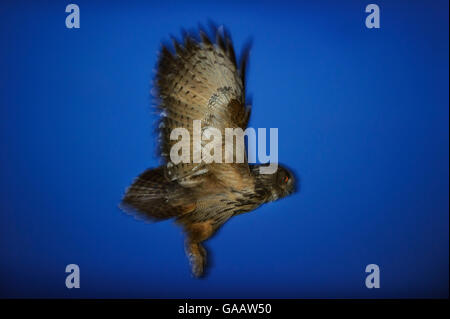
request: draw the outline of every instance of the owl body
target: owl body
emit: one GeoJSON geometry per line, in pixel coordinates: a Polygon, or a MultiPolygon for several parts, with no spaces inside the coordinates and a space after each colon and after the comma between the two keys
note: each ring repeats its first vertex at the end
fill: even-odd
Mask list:
{"type": "Polygon", "coordinates": [[[264,203],[278,199],[293,193],[295,189],[295,178],[291,172],[279,164],[277,172],[270,174],[261,174],[260,169],[261,165],[245,163],[208,163],[204,161],[195,162],[194,137],[194,121],[200,121],[205,129],[212,127],[224,134],[225,128],[240,128],[246,130],[250,114],[250,107],[246,105],[245,90],[245,73],[248,56],[248,48],[244,49],[240,62],[237,63],[230,36],[224,30],[215,29],[216,42],[211,41],[204,31],[200,31],[201,40],[197,41],[192,35],[184,34],[183,43],[174,41],[174,53],[163,45],[159,58],[156,79],[157,103],[156,108],[160,114],[160,120],[158,125],[160,155],[165,164],[157,168],[149,169],[142,173],[127,190],[122,202],[122,208],[154,221],[172,218],[183,228],[186,234],[186,253],[189,258],[194,276],[201,277],[205,272],[207,253],[202,243],[209,238],[231,217],[254,210],[264,203]],[[170,152],[176,143],[185,143],[189,150],[189,161],[175,164],[171,161],[170,152]],[[177,141],[170,138],[171,132],[180,127],[190,132],[188,141],[177,141]]]}

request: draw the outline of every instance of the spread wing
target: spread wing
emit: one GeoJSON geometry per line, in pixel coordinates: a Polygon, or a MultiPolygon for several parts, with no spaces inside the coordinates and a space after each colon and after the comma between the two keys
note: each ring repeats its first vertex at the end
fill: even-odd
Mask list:
{"type": "MultiPolygon", "coordinates": [[[[200,120],[202,129],[213,127],[220,130],[224,139],[224,128],[246,128],[250,114],[250,107],[245,106],[245,70],[248,53],[248,48],[243,54],[238,67],[231,39],[227,32],[217,29],[215,33],[216,39],[213,43],[204,32],[200,31],[201,41],[186,33],[183,36],[183,44],[173,40],[175,52],[171,52],[167,47],[163,45],[160,53],[156,78],[158,105],[161,117],[159,125],[160,135],[160,153],[166,163],[165,175],[168,180],[183,182],[187,185],[194,179],[199,176],[213,171],[216,164],[194,163],[193,141],[194,137],[193,120],[200,120]],[[170,160],[170,151],[173,145],[181,140],[170,140],[170,134],[174,128],[184,128],[188,130],[190,137],[189,143],[190,153],[190,163],[181,163],[174,165],[170,160]]],[[[228,169],[236,169],[237,165],[228,165],[228,169]]],[[[240,165],[237,169],[242,170],[242,165],[249,165],[245,163],[240,165]]]]}

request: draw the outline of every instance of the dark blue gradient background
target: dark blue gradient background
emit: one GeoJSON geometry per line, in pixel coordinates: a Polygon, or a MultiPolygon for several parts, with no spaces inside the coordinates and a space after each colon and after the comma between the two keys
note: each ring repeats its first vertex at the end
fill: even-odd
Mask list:
{"type": "Polygon", "coordinates": [[[290,297],[371,297],[448,297],[449,275],[449,82],[448,1],[375,1],[381,8],[381,30],[368,30],[364,26],[366,1],[253,2],[218,2],[164,1],[164,5],[144,2],[76,1],[81,10],[81,29],[65,29],[65,2],[10,2],[0,4],[0,165],[0,297],[290,297]],[[248,86],[254,102],[251,127],[279,127],[279,160],[295,169],[302,181],[300,193],[229,221],[208,244],[214,255],[212,272],[205,280],[192,279],[184,252],[182,233],[171,221],[153,224],[140,223],[117,208],[124,190],[142,170],[157,165],[149,92],[160,41],[173,34],[178,36],[181,27],[192,28],[211,19],[230,28],[238,52],[247,38],[253,37],[248,86]],[[381,288],[369,290],[364,286],[366,264],[377,263],[381,270],[381,288]],[[81,267],[81,288],[69,290],[65,287],[65,265],[75,263],[81,267]]]}

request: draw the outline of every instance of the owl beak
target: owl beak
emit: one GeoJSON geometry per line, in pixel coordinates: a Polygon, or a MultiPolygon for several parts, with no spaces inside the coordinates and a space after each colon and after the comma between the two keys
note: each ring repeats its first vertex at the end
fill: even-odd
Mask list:
{"type": "Polygon", "coordinates": [[[299,184],[296,178],[295,177],[291,188],[289,192],[288,191],[288,195],[290,195],[294,193],[297,193],[299,190],[299,184]]]}

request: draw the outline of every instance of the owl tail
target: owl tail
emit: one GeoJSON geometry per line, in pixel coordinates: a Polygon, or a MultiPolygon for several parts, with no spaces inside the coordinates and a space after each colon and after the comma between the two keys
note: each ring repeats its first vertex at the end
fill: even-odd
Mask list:
{"type": "Polygon", "coordinates": [[[167,181],[164,175],[163,166],[155,169],[148,169],[138,176],[131,186],[127,190],[120,206],[126,213],[132,213],[137,217],[157,221],[177,217],[191,212],[195,210],[195,203],[191,203],[192,197],[188,194],[188,190],[179,185],[177,181],[167,181]]]}

